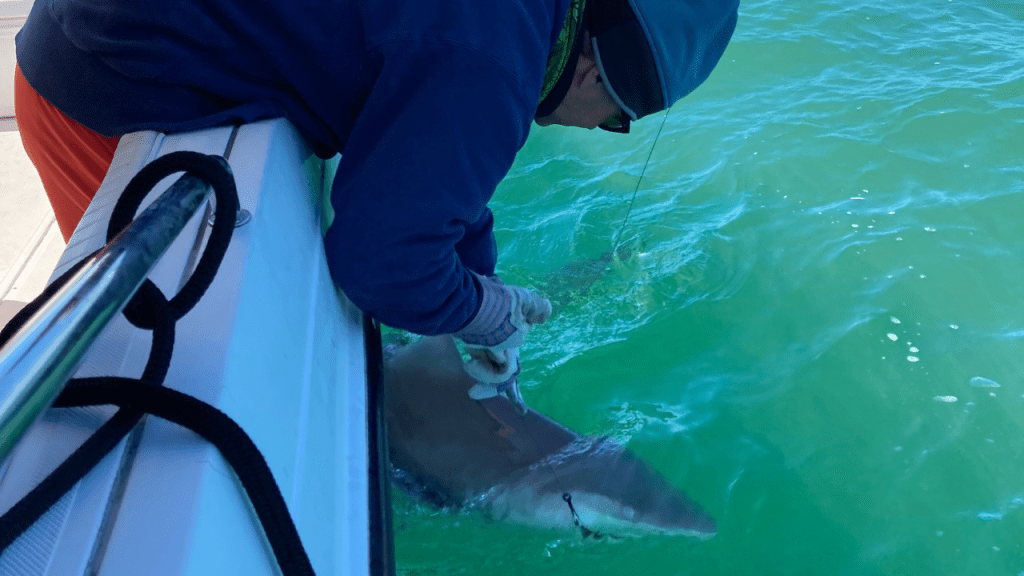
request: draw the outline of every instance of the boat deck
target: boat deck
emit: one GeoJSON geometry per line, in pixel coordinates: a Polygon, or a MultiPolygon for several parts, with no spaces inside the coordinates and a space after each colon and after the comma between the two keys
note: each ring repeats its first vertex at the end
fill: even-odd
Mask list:
{"type": "Polygon", "coordinates": [[[19,132],[0,132],[0,327],[6,324],[13,314],[42,291],[65,246],[37,174],[22,147],[19,132]]]}

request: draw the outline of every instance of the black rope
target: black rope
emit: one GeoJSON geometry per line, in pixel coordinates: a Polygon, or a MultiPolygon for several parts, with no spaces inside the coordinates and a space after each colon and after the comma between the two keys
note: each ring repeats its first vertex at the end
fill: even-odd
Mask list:
{"type": "MultiPolygon", "coordinates": [[[[193,430],[216,446],[238,476],[254,508],[281,569],[286,576],[315,574],[275,479],[258,448],[238,424],[213,406],[162,385],[170,365],[175,336],[175,323],[192,309],[212,282],[230,242],[238,206],[234,180],[223,158],[191,152],[176,152],[159,158],[142,169],[128,184],[113,211],[107,233],[108,242],[130,223],[144,198],[156,183],[177,172],[187,173],[181,180],[193,176],[208,182],[214,189],[216,204],[215,221],[205,250],[193,274],[175,297],[168,300],[154,283],[147,279],[126,306],[123,314],[135,326],[153,331],[151,351],[141,378],[103,377],[72,379],[55,401],[54,407],[74,407],[110,404],[120,409],[33,490],[0,518],[0,554],[107,455],[132,430],[146,412],[193,430]]],[[[89,259],[83,259],[17,314],[0,333],[0,347],[89,259]]]]}
{"type": "Polygon", "coordinates": [[[284,574],[314,574],[284,500],[268,465],[257,447],[241,427],[228,416],[216,408],[187,394],[155,384],[120,378],[88,378],[66,390],[55,403],[54,407],[72,407],[111,404],[130,410],[151,414],[189,429],[211,442],[222,454],[239,478],[251,501],[284,574]]]}
{"type": "Polygon", "coordinates": [[[133,411],[121,409],[107,421],[47,477],[0,518],[0,552],[4,551],[49,509],[128,434],[138,421],[139,415],[133,411]]]}
{"type": "MultiPolygon", "coordinates": [[[[203,179],[214,188],[216,204],[214,224],[206,248],[190,278],[170,303],[172,317],[176,321],[182,318],[199,300],[212,282],[230,242],[238,208],[238,200],[233,177],[224,158],[192,152],[177,152],[160,157],[141,169],[129,182],[112,212],[107,233],[108,243],[134,219],[135,213],[150,190],[164,178],[177,172],[185,172],[203,179]]],[[[150,328],[145,320],[143,311],[130,304],[125,316],[135,325],[141,328],[150,328]]],[[[144,302],[155,296],[156,286],[147,280],[144,287],[145,297],[132,301],[144,302]]]]}

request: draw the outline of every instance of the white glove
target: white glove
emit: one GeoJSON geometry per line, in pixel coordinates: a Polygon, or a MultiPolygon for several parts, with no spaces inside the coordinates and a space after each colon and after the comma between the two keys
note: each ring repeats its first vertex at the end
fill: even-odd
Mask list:
{"type": "Polygon", "coordinates": [[[519,349],[525,341],[526,334],[533,324],[542,323],[550,317],[552,310],[550,301],[532,291],[516,286],[505,285],[496,277],[486,277],[475,275],[482,289],[480,310],[468,325],[453,335],[464,342],[471,359],[466,366],[466,371],[480,383],[493,385],[496,391],[499,385],[519,391],[515,383],[507,384],[519,371],[519,349]]]}
{"type": "Polygon", "coordinates": [[[509,380],[500,384],[490,384],[478,383],[471,387],[469,391],[469,397],[475,400],[481,400],[494,397],[500,394],[505,396],[517,409],[520,413],[525,415],[528,411],[519,389],[517,380],[518,374],[518,369],[517,374],[512,376],[509,380]]]}

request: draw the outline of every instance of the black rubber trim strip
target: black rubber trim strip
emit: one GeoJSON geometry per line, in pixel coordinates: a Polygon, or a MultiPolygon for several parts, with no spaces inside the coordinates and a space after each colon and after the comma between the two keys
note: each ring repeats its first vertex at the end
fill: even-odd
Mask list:
{"type": "Polygon", "coordinates": [[[385,390],[383,384],[383,351],[379,324],[364,312],[363,319],[363,330],[366,359],[366,393],[368,444],[368,465],[369,547],[370,575],[375,576],[395,576],[392,511],[390,493],[390,479],[389,452],[387,440],[385,408],[385,390]]]}

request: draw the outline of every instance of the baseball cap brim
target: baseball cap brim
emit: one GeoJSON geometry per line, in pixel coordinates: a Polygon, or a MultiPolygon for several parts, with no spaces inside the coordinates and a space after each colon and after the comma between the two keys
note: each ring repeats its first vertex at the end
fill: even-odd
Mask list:
{"type": "Polygon", "coordinates": [[[612,0],[593,3],[588,13],[588,27],[598,68],[613,99],[633,121],[648,114],[664,109],[665,104],[656,62],[645,34],[628,2],[624,0],[612,0]]]}
{"type": "Polygon", "coordinates": [[[735,29],[739,0],[601,0],[593,2],[588,12],[587,24],[599,70],[613,99],[632,120],[663,110],[691,92],[705,80],[717,64],[735,29]]]}

